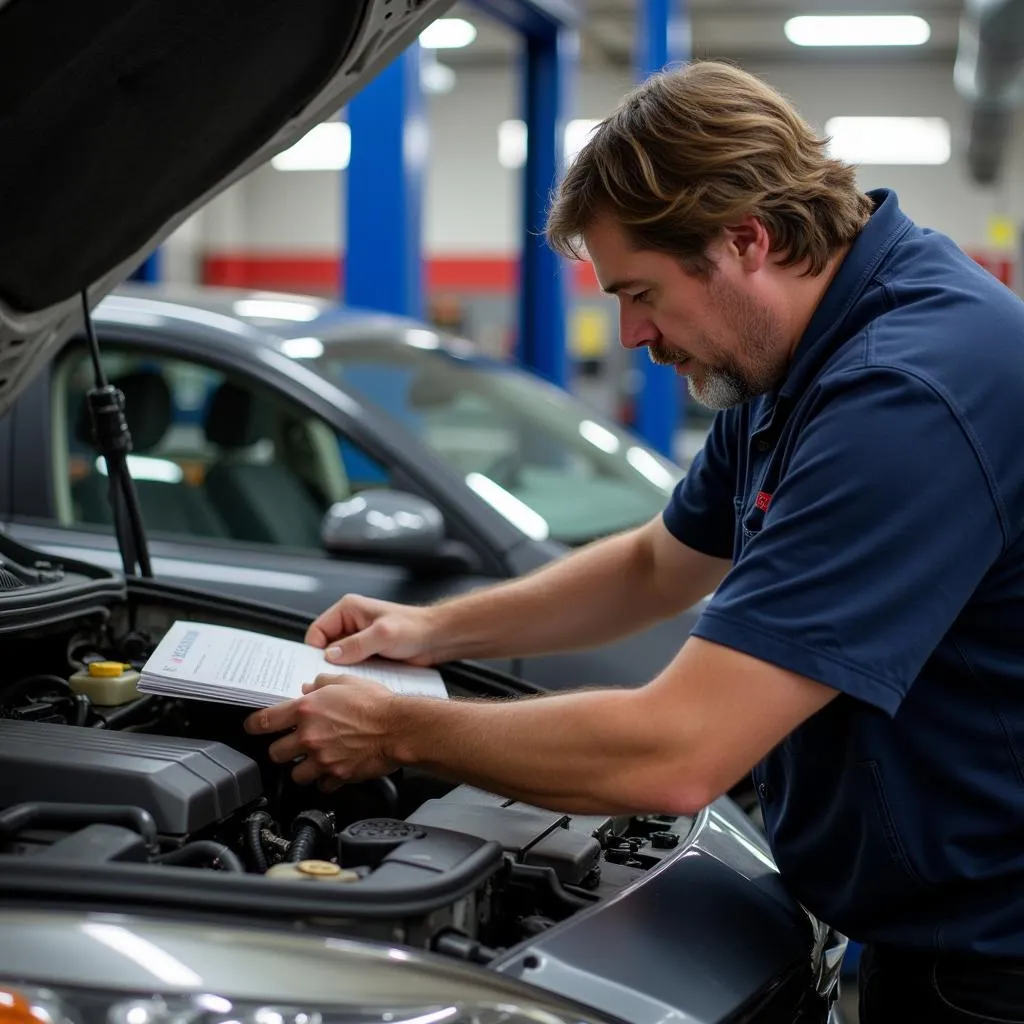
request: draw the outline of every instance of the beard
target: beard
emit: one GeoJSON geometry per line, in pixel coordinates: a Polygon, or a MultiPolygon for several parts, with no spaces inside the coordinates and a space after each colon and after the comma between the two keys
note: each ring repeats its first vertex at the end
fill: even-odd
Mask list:
{"type": "MultiPolygon", "coordinates": [[[[783,328],[773,312],[730,284],[726,284],[715,275],[709,283],[708,290],[731,334],[738,339],[738,349],[732,351],[710,335],[699,336],[697,345],[706,355],[704,359],[690,358],[687,386],[690,397],[711,410],[722,410],[738,405],[773,390],[785,372],[782,351],[783,328]]],[[[657,365],[680,365],[686,361],[687,356],[658,341],[648,345],[648,357],[657,365]]]]}

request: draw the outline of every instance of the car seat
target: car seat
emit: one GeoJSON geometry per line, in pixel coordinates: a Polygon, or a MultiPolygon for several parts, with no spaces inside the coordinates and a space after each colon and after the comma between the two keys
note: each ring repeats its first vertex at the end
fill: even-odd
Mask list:
{"type": "Polygon", "coordinates": [[[319,548],[323,511],[295,473],[279,461],[259,464],[245,451],[271,436],[272,409],[255,393],[226,380],[214,393],[209,404],[205,427],[206,439],[221,450],[221,458],[207,470],[204,485],[207,494],[235,538],[290,547],[319,548]]]}
{"type": "MultiPolygon", "coordinates": [[[[228,530],[203,491],[186,483],[150,478],[136,472],[133,476],[145,527],[154,531],[205,537],[228,537],[228,530]]],[[[125,395],[125,415],[132,438],[133,454],[152,452],[164,438],[172,424],[172,401],[167,383],[159,372],[141,371],[128,374],[110,382],[125,395]]],[[[72,485],[72,500],[77,509],[77,521],[109,525],[112,521],[108,477],[94,468],[90,474],[72,485]]],[[[77,440],[92,446],[92,427],[87,403],[82,395],[75,420],[77,440]]]]}

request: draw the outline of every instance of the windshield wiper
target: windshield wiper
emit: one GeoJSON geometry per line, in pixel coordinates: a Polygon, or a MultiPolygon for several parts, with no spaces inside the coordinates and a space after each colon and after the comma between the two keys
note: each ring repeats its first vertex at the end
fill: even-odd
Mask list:
{"type": "Polygon", "coordinates": [[[124,413],[125,397],[121,391],[108,383],[101,363],[99,345],[89,307],[87,289],[81,293],[84,322],[94,369],[95,386],[86,393],[92,428],[94,446],[106,462],[109,485],[109,495],[116,537],[125,573],[146,577],[152,577],[152,569],[137,495],[127,462],[127,456],[132,450],[132,440],[124,413]]]}

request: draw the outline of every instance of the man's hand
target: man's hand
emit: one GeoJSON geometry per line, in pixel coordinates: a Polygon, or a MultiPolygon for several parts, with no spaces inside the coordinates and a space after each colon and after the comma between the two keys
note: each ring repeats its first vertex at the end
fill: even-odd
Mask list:
{"type": "Polygon", "coordinates": [[[325,649],[326,660],[338,665],[353,665],[375,655],[420,666],[434,664],[431,609],[403,605],[355,595],[346,595],[318,617],[308,629],[305,639],[306,644],[325,649]]]}
{"type": "Polygon", "coordinates": [[[314,683],[305,685],[303,697],[254,712],[245,721],[246,731],[253,734],[289,732],[271,744],[268,754],[273,762],[282,764],[303,758],[291,774],[296,783],[307,784],[320,779],[322,788],[330,792],[346,782],[360,781],[385,775],[398,766],[386,757],[384,749],[392,703],[396,698],[387,688],[377,683],[356,677],[320,675],[314,683]]]}

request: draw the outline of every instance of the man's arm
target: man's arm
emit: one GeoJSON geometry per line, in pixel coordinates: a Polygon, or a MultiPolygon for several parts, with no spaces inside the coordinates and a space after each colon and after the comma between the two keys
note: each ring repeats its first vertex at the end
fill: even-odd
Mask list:
{"type": "Polygon", "coordinates": [[[693,813],[726,791],[795,727],[828,703],[837,692],[809,679],[716,644],[691,638],[671,665],[649,685],[637,690],[590,691],[508,702],[446,701],[395,696],[360,679],[321,677],[317,689],[298,700],[251,715],[246,728],[257,733],[296,730],[271,745],[271,758],[281,764],[305,755],[292,774],[302,783],[324,778],[330,786],[383,773],[398,765],[418,765],[458,782],[468,783],[505,796],[566,813],[693,813]]]}
{"type": "Polygon", "coordinates": [[[590,647],[634,633],[693,605],[716,588],[728,570],[731,562],[699,552],[671,536],[660,516],[643,527],[593,543],[529,575],[452,598],[423,609],[412,609],[354,596],[343,599],[317,619],[307,634],[307,642],[326,647],[340,640],[341,656],[327,652],[334,664],[354,664],[376,653],[402,660],[437,663],[456,659],[525,656],[590,647]]]}

